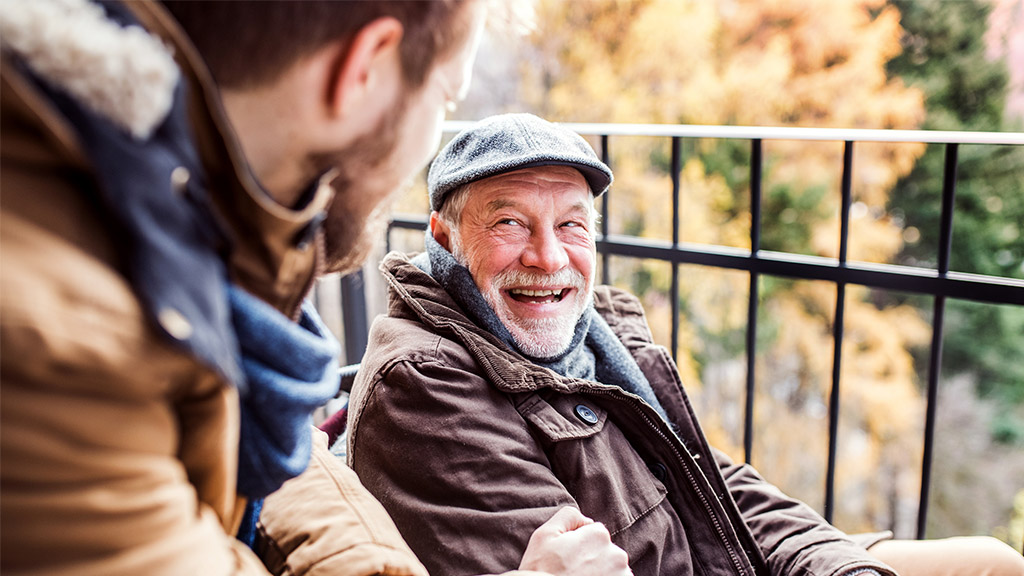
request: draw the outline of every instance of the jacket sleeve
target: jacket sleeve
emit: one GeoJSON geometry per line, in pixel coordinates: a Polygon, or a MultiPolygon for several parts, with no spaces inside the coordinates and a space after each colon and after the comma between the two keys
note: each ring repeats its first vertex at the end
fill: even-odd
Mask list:
{"type": "Polygon", "coordinates": [[[865,548],[855,543],[844,533],[829,524],[809,506],[784,494],[776,487],[765,480],[750,465],[733,463],[722,451],[712,450],[732,497],[736,502],[746,524],[753,534],[773,574],[811,574],[833,576],[842,576],[865,569],[872,569],[885,576],[896,576],[895,572],[871,556],[865,548]]]}
{"type": "Polygon", "coordinates": [[[335,576],[368,576],[378,574],[389,576],[426,576],[427,572],[407,546],[382,506],[366,491],[353,471],[326,449],[327,435],[314,429],[313,451],[309,466],[303,474],[287,482],[276,492],[265,498],[259,524],[260,554],[273,573],[300,576],[330,575],[335,576]]]}
{"type": "Polygon", "coordinates": [[[416,554],[432,574],[465,575],[503,572],[518,567],[532,532],[563,506],[575,502],[551,471],[550,466],[509,397],[469,370],[456,367],[460,364],[436,357],[400,361],[357,383],[350,420],[349,461],[369,490],[379,498],[416,554]]]}

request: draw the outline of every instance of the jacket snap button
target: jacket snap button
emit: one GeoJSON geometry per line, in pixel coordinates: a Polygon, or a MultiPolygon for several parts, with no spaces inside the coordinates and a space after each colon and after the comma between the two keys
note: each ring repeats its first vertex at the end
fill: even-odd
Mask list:
{"type": "Polygon", "coordinates": [[[178,166],[171,172],[171,185],[174,192],[179,195],[184,195],[187,190],[187,186],[191,176],[189,170],[183,166],[178,166]]]}
{"type": "Polygon", "coordinates": [[[667,467],[659,462],[654,464],[650,467],[652,474],[660,481],[664,483],[667,479],[668,473],[667,467]]]}
{"type": "Polygon", "coordinates": [[[591,409],[587,405],[580,404],[575,407],[575,413],[579,419],[588,424],[593,425],[597,423],[599,419],[598,415],[591,409]]]}
{"type": "Polygon", "coordinates": [[[187,340],[192,334],[193,329],[191,324],[188,320],[182,313],[175,309],[170,307],[165,307],[159,311],[157,319],[159,323],[169,335],[178,340],[187,340]]]}
{"type": "Polygon", "coordinates": [[[313,242],[316,236],[317,231],[321,228],[327,217],[326,212],[319,212],[311,218],[311,219],[296,235],[296,248],[300,251],[305,251],[313,242]]]}

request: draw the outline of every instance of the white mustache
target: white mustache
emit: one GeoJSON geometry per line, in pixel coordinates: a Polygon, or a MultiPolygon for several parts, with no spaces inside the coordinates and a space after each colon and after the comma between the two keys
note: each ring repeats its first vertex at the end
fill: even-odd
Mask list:
{"type": "Polygon", "coordinates": [[[586,288],[586,280],[580,272],[569,268],[565,268],[553,274],[538,274],[520,270],[512,270],[501,273],[494,278],[492,282],[493,287],[499,290],[512,286],[529,286],[533,288],[562,288],[567,287],[582,290],[586,288]]]}

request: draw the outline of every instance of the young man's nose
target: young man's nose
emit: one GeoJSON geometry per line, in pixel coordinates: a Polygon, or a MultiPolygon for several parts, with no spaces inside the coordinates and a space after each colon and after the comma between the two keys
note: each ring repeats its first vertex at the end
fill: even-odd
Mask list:
{"type": "Polygon", "coordinates": [[[560,270],[569,264],[569,258],[565,247],[558,237],[554,230],[540,230],[532,234],[528,245],[524,250],[521,256],[521,263],[527,267],[536,269],[542,273],[551,274],[560,270]]]}

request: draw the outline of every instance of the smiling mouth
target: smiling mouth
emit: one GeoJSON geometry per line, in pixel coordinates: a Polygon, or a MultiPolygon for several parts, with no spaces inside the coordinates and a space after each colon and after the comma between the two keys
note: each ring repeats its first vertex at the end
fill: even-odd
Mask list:
{"type": "Polygon", "coordinates": [[[538,290],[524,289],[510,289],[507,291],[510,297],[518,302],[531,303],[547,303],[560,302],[569,292],[569,288],[561,289],[542,289],[538,290]]]}

